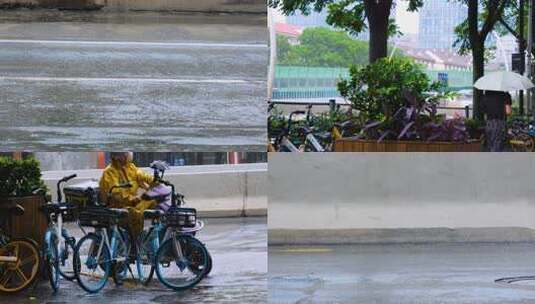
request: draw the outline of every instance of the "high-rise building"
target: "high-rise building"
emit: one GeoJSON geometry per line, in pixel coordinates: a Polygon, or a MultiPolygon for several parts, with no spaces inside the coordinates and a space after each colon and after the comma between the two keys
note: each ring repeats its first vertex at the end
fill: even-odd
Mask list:
{"type": "Polygon", "coordinates": [[[423,6],[419,10],[419,40],[418,47],[425,48],[451,49],[456,38],[454,31],[456,26],[466,19],[467,14],[467,10],[465,6],[459,2],[446,0],[425,0],[423,6]]]}
{"type": "MultiPolygon", "coordinates": [[[[332,27],[327,24],[326,20],[328,13],[327,9],[325,8],[320,12],[312,11],[307,16],[298,11],[291,15],[286,17],[286,23],[303,27],[332,27]]],[[[368,30],[364,30],[364,31],[358,34],[356,39],[365,40],[369,40],[369,34],[368,30]]],[[[396,7],[395,4],[392,8],[391,13],[392,18],[395,18],[396,14],[396,7]]]]}

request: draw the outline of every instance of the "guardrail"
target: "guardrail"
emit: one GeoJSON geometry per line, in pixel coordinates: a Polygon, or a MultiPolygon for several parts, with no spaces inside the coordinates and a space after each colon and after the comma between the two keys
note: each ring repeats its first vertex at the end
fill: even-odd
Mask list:
{"type": "MultiPolygon", "coordinates": [[[[339,99],[329,99],[329,102],[321,101],[315,101],[285,100],[271,100],[267,103],[275,105],[298,106],[305,106],[309,107],[318,106],[329,106],[331,110],[337,107],[346,106],[352,106],[349,102],[339,99]]],[[[456,111],[464,111],[464,117],[469,118],[472,110],[470,106],[459,107],[437,106],[437,110],[456,111]]]]}
{"type": "MultiPolygon", "coordinates": [[[[198,209],[203,216],[267,216],[267,163],[256,163],[254,164],[222,165],[188,166],[172,167],[166,172],[166,178],[176,186],[177,191],[185,195],[188,205],[198,209]]],[[[55,189],[56,182],[64,176],[76,173],[79,176],[68,184],[91,180],[99,180],[103,170],[97,169],[86,170],[44,171],[42,178],[49,189],[55,189]]],[[[55,202],[56,198],[55,191],[50,191],[55,202]]],[[[141,168],[147,172],[153,173],[149,168],[141,168]]]]}

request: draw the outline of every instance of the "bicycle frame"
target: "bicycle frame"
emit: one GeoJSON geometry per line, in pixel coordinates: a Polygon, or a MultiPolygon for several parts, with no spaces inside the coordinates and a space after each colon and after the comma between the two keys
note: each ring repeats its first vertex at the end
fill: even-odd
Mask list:
{"type": "Polygon", "coordinates": [[[126,257],[117,257],[117,253],[119,242],[118,244],[118,240],[123,241],[121,242],[126,243],[119,232],[118,226],[114,225],[111,229],[112,229],[111,241],[108,233],[106,228],[100,228],[95,231],[95,234],[99,235],[101,239],[99,245],[96,257],[100,257],[105,244],[110,252],[110,258],[112,263],[122,262],[126,261],[126,257]]]}

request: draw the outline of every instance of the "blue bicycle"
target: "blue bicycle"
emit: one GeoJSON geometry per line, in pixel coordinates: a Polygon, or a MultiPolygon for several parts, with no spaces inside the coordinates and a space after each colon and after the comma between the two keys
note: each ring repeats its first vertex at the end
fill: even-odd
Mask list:
{"type": "MultiPolygon", "coordinates": [[[[70,281],[74,280],[74,270],[71,258],[74,253],[74,249],[76,241],[63,226],[64,220],[74,220],[73,212],[75,212],[76,207],[70,204],[62,202],[61,185],[76,177],[76,174],[65,177],[58,181],[57,186],[57,197],[58,203],[49,202],[41,207],[41,211],[45,214],[48,221],[48,227],[45,233],[43,244],[43,257],[45,268],[45,272],[48,277],[51,287],[55,293],[59,287],[59,280],[60,276],[70,281]]],[[[46,193],[41,191],[44,197],[46,202],[46,193]]]]}
{"type": "Polygon", "coordinates": [[[160,282],[170,289],[177,291],[188,289],[193,287],[201,281],[212,269],[212,259],[203,243],[195,238],[195,234],[203,228],[203,222],[197,219],[196,210],[192,208],[185,208],[181,207],[184,203],[184,196],[175,192],[175,186],[162,178],[167,165],[161,162],[152,162],[151,167],[154,171],[154,180],[159,186],[157,191],[150,191],[144,195],[146,199],[152,199],[159,202],[159,210],[148,210],[144,211],[144,217],[151,220],[151,226],[140,235],[136,243],[137,251],[137,257],[136,264],[139,281],[146,285],[151,281],[155,271],[160,282]]]}
{"type": "MultiPolygon", "coordinates": [[[[116,285],[121,285],[129,269],[129,264],[134,262],[130,257],[130,247],[131,245],[128,232],[119,227],[119,222],[127,216],[128,211],[124,209],[117,209],[98,206],[87,207],[84,211],[80,212],[79,219],[79,225],[86,227],[93,227],[95,231],[89,233],[85,236],[77,243],[74,254],[74,260],[75,276],[79,285],[86,291],[90,293],[98,293],[106,284],[111,274],[116,285]]],[[[127,188],[132,186],[128,183],[115,186],[111,188],[108,195],[111,195],[112,191],[117,188],[127,188]]]]}

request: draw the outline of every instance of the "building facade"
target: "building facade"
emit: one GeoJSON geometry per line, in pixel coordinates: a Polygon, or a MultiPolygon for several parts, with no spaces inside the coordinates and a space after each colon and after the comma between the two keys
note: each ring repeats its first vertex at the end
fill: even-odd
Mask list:
{"type": "Polygon", "coordinates": [[[441,0],[426,0],[419,11],[419,38],[418,47],[428,49],[452,49],[456,37],[454,31],[456,26],[466,19],[467,14],[467,10],[465,6],[457,1],[441,0]]]}

